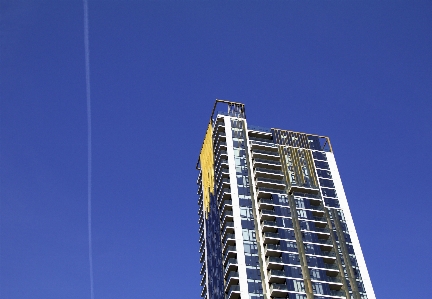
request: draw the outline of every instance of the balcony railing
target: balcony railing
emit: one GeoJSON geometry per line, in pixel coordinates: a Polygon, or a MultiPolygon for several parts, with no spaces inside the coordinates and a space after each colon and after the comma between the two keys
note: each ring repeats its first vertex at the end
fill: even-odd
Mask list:
{"type": "Polygon", "coordinates": [[[252,154],[262,154],[270,156],[277,158],[279,158],[280,157],[278,152],[269,151],[261,150],[254,149],[252,152],[252,154]]]}
{"type": "Polygon", "coordinates": [[[266,244],[266,249],[269,250],[273,250],[280,251],[282,250],[280,245],[276,244],[266,244]]]}
{"type": "Polygon", "coordinates": [[[314,205],[304,206],[301,204],[296,203],[296,208],[304,209],[308,209],[317,211],[321,211],[325,208],[323,206],[319,205],[314,205]]]}
{"type": "Polygon", "coordinates": [[[279,233],[265,232],[263,234],[265,238],[272,238],[281,239],[281,235],[280,237],[279,233]]]}
{"type": "Polygon", "coordinates": [[[207,292],[206,285],[204,285],[201,292],[201,297],[204,297],[205,296],[207,292]]]}
{"type": "Polygon", "coordinates": [[[268,143],[272,145],[274,145],[274,142],[270,139],[256,138],[258,137],[249,136],[249,140],[253,142],[264,143],[268,143]]]}
{"type": "Polygon", "coordinates": [[[303,242],[308,243],[313,243],[325,245],[333,245],[332,241],[329,239],[316,239],[314,240],[303,240],[303,242]]]}
{"type": "Polygon", "coordinates": [[[230,188],[224,188],[219,191],[218,197],[222,197],[222,199],[225,199],[230,198],[231,194],[231,192],[230,188]]]}
{"type": "Polygon", "coordinates": [[[252,125],[248,125],[248,128],[249,130],[258,131],[269,133],[271,133],[271,129],[270,128],[266,128],[252,125]]]}
{"type": "Polygon", "coordinates": [[[308,265],[309,267],[322,268],[328,269],[331,270],[339,270],[339,267],[335,264],[333,264],[323,263],[323,265],[311,266],[313,265],[308,265]]]}
{"type": "Polygon", "coordinates": [[[226,142],[221,142],[223,141],[219,142],[218,144],[215,145],[218,147],[226,147],[226,142]]]}
{"type": "Polygon", "coordinates": [[[342,283],[342,282],[341,278],[337,276],[338,277],[327,276],[326,279],[327,282],[342,283]]]}
{"type": "Polygon", "coordinates": [[[335,296],[346,297],[346,293],[342,291],[336,290],[330,290],[330,295],[335,296]]]}
{"type": "Polygon", "coordinates": [[[277,184],[285,186],[285,181],[283,180],[279,180],[264,178],[261,177],[257,178],[257,183],[266,183],[277,184]]]}
{"type": "Polygon", "coordinates": [[[240,286],[238,285],[232,285],[229,289],[227,293],[226,299],[232,299],[239,298],[240,296],[240,286]]]}
{"type": "Polygon", "coordinates": [[[253,161],[255,163],[260,163],[269,164],[277,166],[281,166],[281,163],[279,161],[275,160],[271,160],[258,158],[254,158],[253,161]]]}
{"type": "Polygon", "coordinates": [[[271,270],[268,271],[269,276],[277,276],[284,277],[286,276],[284,271],[271,269],[271,270]]]}
{"type": "Polygon", "coordinates": [[[265,220],[261,222],[262,226],[265,226],[278,227],[277,223],[274,221],[265,220]]]}
{"type": "Polygon", "coordinates": [[[200,284],[202,286],[204,286],[206,281],[206,275],[205,274],[203,275],[202,276],[200,284]]]}
{"type": "Polygon", "coordinates": [[[223,237],[223,242],[225,245],[228,241],[232,242],[235,242],[235,235],[233,234],[226,234],[224,238],[223,237]]]}
{"type": "Polygon", "coordinates": [[[266,204],[273,205],[275,204],[272,199],[260,198],[258,198],[258,202],[261,204],[266,204]]]}
{"type": "Polygon", "coordinates": [[[322,233],[328,233],[331,231],[326,227],[323,228],[319,227],[314,227],[312,228],[302,228],[302,230],[306,230],[311,231],[322,233]]]}
{"type": "Polygon", "coordinates": [[[322,249],[320,253],[315,253],[315,255],[326,256],[331,257],[335,257],[336,255],[334,251],[322,251],[322,249]]]}
{"type": "Polygon", "coordinates": [[[228,210],[232,210],[232,200],[230,199],[226,199],[222,201],[221,200],[222,206],[222,211],[228,210]]]}
{"type": "Polygon", "coordinates": [[[263,192],[264,193],[283,194],[287,194],[286,193],[284,190],[280,189],[267,188],[263,187],[259,187],[258,189],[257,187],[257,192],[259,193],[263,192]]]}
{"type": "Polygon", "coordinates": [[[255,170],[255,171],[264,172],[280,175],[283,175],[283,172],[278,170],[271,169],[265,168],[256,167],[255,170]]]}
{"type": "Polygon", "coordinates": [[[231,258],[227,260],[224,273],[228,273],[228,272],[236,270],[238,266],[238,262],[237,259],[233,258],[231,258]]]}
{"type": "Polygon", "coordinates": [[[222,236],[225,236],[226,233],[233,233],[234,231],[234,223],[231,221],[227,221],[229,222],[225,222],[224,226],[223,224],[222,236]]]}
{"type": "Polygon", "coordinates": [[[225,210],[223,213],[221,218],[222,222],[226,222],[224,221],[231,219],[232,221],[233,217],[233,213],[232,210],[225,210]]]}
{"type": "Polygon", "coordinates": [[[288,291],[287,285],[283,284],[272,284],[271,286],[271,290],[281,290],[288,291]]]}
{"type": "Polygon", "coordinates": [[[272,283],[270,287],[270,292],[273,298],[278,297],[286,296],[288,294],[288,290],[287,285],[283,284],[272,283]]]}
{"type": "Polygon", "coordinates": [[[227,258],[231,258],[228,256],[232,255],[235,255],[236,253],[236,246],[228,246],[225,252],[223,257],[223,261],[227,260],[227,258]]]}
{"type": "Polygon", "coordinates": [[[239,275],[237,271],[231,271],[228,275],[226,279],[228,281],[233,278],[234,279],[238,279],[239,277],[239,275]]]}
{"type": "Polygon", "coordinates": [[[282,264],[283,262],[281,257],[271,257],[273,256],[269,257],[266,260],[268,265],[270,263],[275,263],[282,264]]]}

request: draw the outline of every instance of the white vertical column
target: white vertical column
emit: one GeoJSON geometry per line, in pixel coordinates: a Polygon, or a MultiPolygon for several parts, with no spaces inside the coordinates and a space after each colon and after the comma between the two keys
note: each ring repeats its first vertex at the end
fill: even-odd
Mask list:
{"type": "Polygon", "coordinates": [[[228,162],[229,167],[230,183],[231,194],[233,214],[236,245],[237,257],[238,264],[239,284],[240,288],[241,298],[249,298],[246,267],[244,249],[241,220],[239,199],[236,172],[236,168],[232,135],[231,119],[228,115],[224,117],[227,148],[228,162]]]}
{"type": "Polygon", "coordinates": [[[326,153],[327,159],[337,194],[339,201],[340,206],[343,211],[350,236],[351,240],[357,260],[363,282],[368,299],[376,299],[376,297],[372,285],[363,254],[361,249],[359,240],[356,231],[351,213],[349,208],[347,199],[344,190],[340,176],[333,153],[326,153]]]}
{"type": "Polygon", "coordinates": [[[266,270],[266,263],[265,250],[263,240],[263,234],[262,229],[259,218],[259,213],[257,193],[257,188],[253,168],[251,146],[250,148],[248,133],[247,124],[246,120],[244,121],[245,127],[245,132],[246,134],[245,139],[246,141],[248,154],[247,154],[250,167],[250,172],[249,181],[253,189],[253,193],[251,196],[251,200],[254,201],[253,207],[255,207],[254,212],[257,218],[256,225],[257,237],[256,235],[257,244],[260,248],[260,254],[259,258],[261,259],[262,263],[262,267],[264,267],[261,272],[263,275],[261,278],[264,285],[263,292],[266,298],[271,298],[270,293],[269,282],[269,278],[268,274],[266,270]]]}

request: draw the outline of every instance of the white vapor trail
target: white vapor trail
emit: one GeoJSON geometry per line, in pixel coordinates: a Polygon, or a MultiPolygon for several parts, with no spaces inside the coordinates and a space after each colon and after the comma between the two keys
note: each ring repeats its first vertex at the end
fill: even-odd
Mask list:
{"type": "Polygon", "coordinates": [[[88,132],[87,136],[88,150],[88,168],[87,166],[88,174],[88,189],[87,187],[88,195],[88,233],[89,259],[90,281],[90,285],[91,299],[94,299],[93,272],[92,244],[92,222],[91,218],[92,214],[91,211],[92,179],[92,160],[91,117],[91,108],[90,85],[90,70],[89,33],[88,10],[88,0],[83,0],[84,10],[84,35],[85,57],[86,85],[87,113],[87,122],[88,132]]]}

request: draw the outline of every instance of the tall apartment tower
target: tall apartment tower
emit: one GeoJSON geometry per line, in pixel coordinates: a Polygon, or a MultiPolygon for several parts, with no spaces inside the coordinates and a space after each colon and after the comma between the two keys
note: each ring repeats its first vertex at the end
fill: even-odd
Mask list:
{"type": "Polygon", "coordinates": [[[244,104],[216,99],[197,165],[199,171],[198,180],[199,231],[202,297],[206,299],[277,299],[281,298],[312,299],[348,298],[361,299],[376,299],[332,150],[329,137],[277,129],[267,129],[247,125],[244,104]],[[225,112],[214,112],[222,105],[228,108],[225,112]]]}

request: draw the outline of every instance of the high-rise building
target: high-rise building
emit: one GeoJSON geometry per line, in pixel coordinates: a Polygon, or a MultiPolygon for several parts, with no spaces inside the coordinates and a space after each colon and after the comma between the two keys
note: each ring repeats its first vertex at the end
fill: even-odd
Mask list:
{"type": "Polygon", "coordinates": [[[351,298],[358,299],[375,299],[374,293],[329,139],[328,137],[273,128],[268,129],[247,125],[244,104],[216,99],[197,165],[199,171],[198,180],[199,231],[202,297],[206,299],[272,299],[286,298],[307,299],[351,298]],[[215,112],[220,105],[227,106],[226,112],[215,112]]]}

